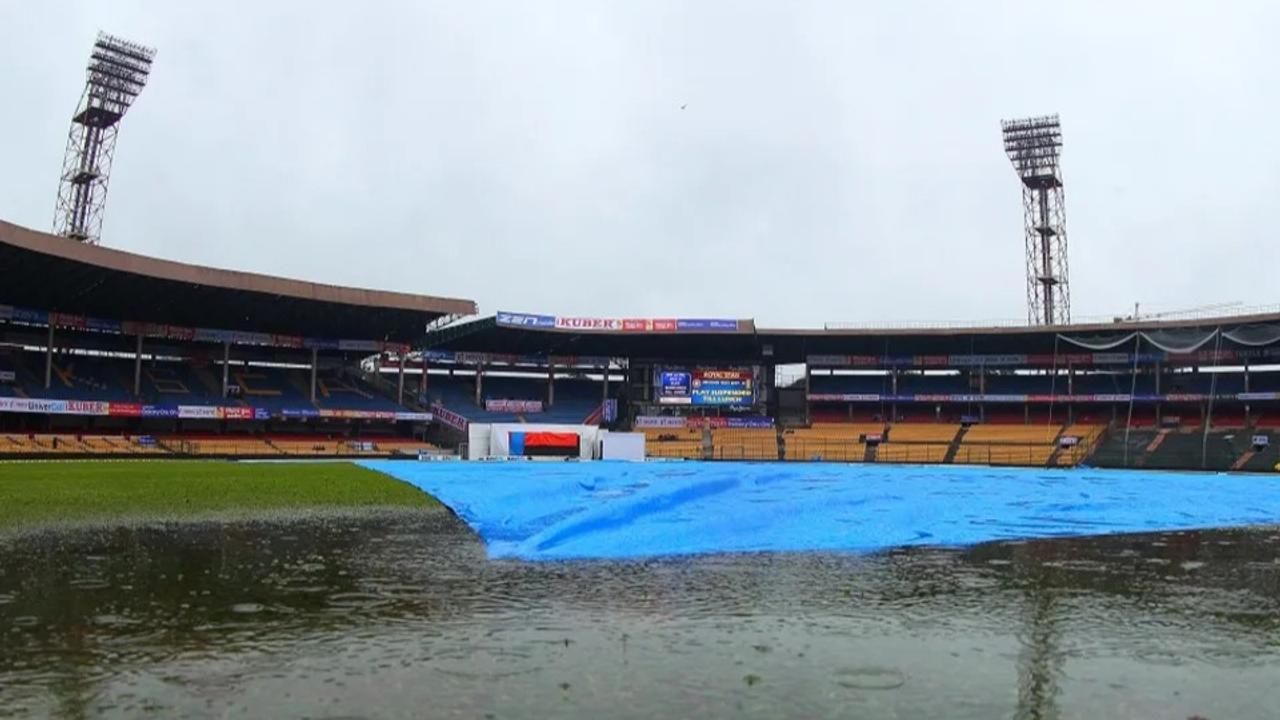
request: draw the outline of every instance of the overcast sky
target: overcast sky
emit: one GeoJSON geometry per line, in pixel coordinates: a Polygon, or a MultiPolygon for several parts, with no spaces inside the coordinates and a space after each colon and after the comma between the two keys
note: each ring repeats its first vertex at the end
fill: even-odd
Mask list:
{"type": "Polygon", "coordinates": [[[827,320],[968,320],[1026,317],[1020,188],[1000,145],[1000,119],[1057,112],[1062,116],[1073,309],[1077,317],[1143,307],[1173,309],[1226,301],[1280,303],[1280,159],[1279,2],[879,2],[553,2],[354,3],[350,2],[0,2],[0,218],[48,231],[71,112],[80,94],[89,47],[100,28],[159,49],[150,83],[122,125],[102,238],[106,246],[178,260],[328,282],[475,299],[486,314],[497,309],[594,316],[755,317],[760,324],[818,326],[827,320]]]}

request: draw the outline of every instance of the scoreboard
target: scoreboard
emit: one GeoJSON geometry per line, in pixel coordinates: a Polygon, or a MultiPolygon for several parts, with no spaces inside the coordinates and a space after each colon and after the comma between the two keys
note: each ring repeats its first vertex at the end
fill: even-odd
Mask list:
{"type": "Polygon", "coordinates": [[[664,369],[656,372],[655,383],[656,401],[661,404],[679,405],[734,406],[747,406],[754,403],[755,395],[753,371],[741,369],[710,369],[684,370],[664,369]]]}

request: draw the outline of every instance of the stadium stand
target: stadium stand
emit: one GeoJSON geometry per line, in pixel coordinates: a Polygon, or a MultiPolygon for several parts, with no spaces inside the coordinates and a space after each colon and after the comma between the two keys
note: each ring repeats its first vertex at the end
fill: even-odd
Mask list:
{"type": "Polygon", "coordinates": [[[779,459],[779,445],[777,431],[772,428],[716,428],[711,431],[712,441],[712,459],[726,460],[731,459],[764,461],[779,459]]]}
{"type": "Polygon", "coordinates": [[[1131,320],[1063,327],[763,330],[750,320],[565,318],[509,313],[453,323],[476,310],[470,301],[339,287],[186,265],[69,241],[0,222],[0,455],[312,456],[404,452],[466,442],[467,422],[603,423],[625,431],[644,416],[711,417],[715,428],[644,430],[649,456],[735,460],[805,460],[1070,465],[1078,463],[1263,470],[1276,453],[1264,441],[1280,424],[1280,312],[1181,321],[1131,320]],[[657,393],[658,376],[680,370],[713,371],[712,384],[748,379],[749,387],[717,387],[709,401],[657,393]],[[78,292],[67,295],[52,278],[73,278],[78,292]],[[803,376],[777,377],[785,364],[803,367],[803,376]],[[611,370],[607,395],[598,378],[603,367],[611,370]],[[1059,443],[1059,436],[1080,438],[1077,447],[1059,443]],[[1132,349],[1126,338],[1149,336],[1132,349]],[[1165,349],[1187,340],[1186,351],[1165,349]]]}
{"type": "Polygon", "coordinates": [[[188,457],[369,457],[416,456],[419,451],[440,452],[441,448],[431,443],[405,438],[380,438],[373,440],[359,440],[305,435],[263,436],[200,434],[184,434],[156,436],[55,434],[0,434],[0,457],[100,457],[117,456],[188,457]]]}
{"type": "Polygon", "coordinates": [[[705,454],[704,441],[704,430],[695,428],[678,427],[674,428],[646,428],[642,430],[646,439],[646,456],[653,458],[676,459],[703,459],[705,454]]]}
{"type": "Polygon", "coordinates": [[[932,423],[895,423],[889,427],[886,443],[900,443],[904,442],[923,443],[936,443],[949,444],[954,441],[961,428],[960,424],[932,423]]]}
{"type": "Polygon", "coordinates": [[[867,453],[865,437],[883,435],[885,423],[846,423],[816,422],[807,428],[796,428],[784,430],[782,434],[784,445],[784,459],[796,461],[824,460],[846,462],[863,462],[867,453]]]}
{"type": "Polygon", "coordinates": [[[476,382],[473,376],[430,375],[428,394],[432,401],[464,417],[471,422],[499,423],[536,422],[582,424],[599,408],[602,400],[600,383],[570,378],[557,378],[554,382],[554,401],[550,407],[546,407],[547,391],[546,377],[488,375],[481,379],[482,401],[476,404],[476,382]],[[541,412],[517,413],[485,410],[485,402],[491,400],[522,400],[543,402],[541,412]]]}

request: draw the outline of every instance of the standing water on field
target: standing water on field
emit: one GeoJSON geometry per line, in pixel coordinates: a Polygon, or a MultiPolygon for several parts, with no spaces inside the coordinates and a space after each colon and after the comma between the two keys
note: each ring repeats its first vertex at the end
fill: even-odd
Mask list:
{"type": "Polygon", "coordinates": [[[453,515],[440,511],[267,522],[207,523],[45,533],[0,539],[0,717],[337,717],[350,718],[743,717],[1048,718],[1274,718],[1280,695],[1280,532],[1270,527],[988,543],[961,550],[917,547],[864,554],[809,552],[710,554],[643,560],[548,561],[488,560],[483,543],[453,515]]]}

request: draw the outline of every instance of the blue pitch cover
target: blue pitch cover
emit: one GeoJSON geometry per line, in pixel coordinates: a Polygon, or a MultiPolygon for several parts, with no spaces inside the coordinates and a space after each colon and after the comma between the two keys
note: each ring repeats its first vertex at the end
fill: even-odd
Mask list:
{"type": "Polygon", "coordinates": [[[1280,523],[1280,477],[1269,476],[1084,469],[1062,470],[973,467],[788,463],[612,462],[438,462],[368,461],[360,464],[410,483],[439,499],[476,531],[485,542],[490,557],[541,560],[580,558],[635,558],[697,553],[818,550],[867,552],[909,545],[965,546],[985,541],[1271,524],[1280,523]]]}

